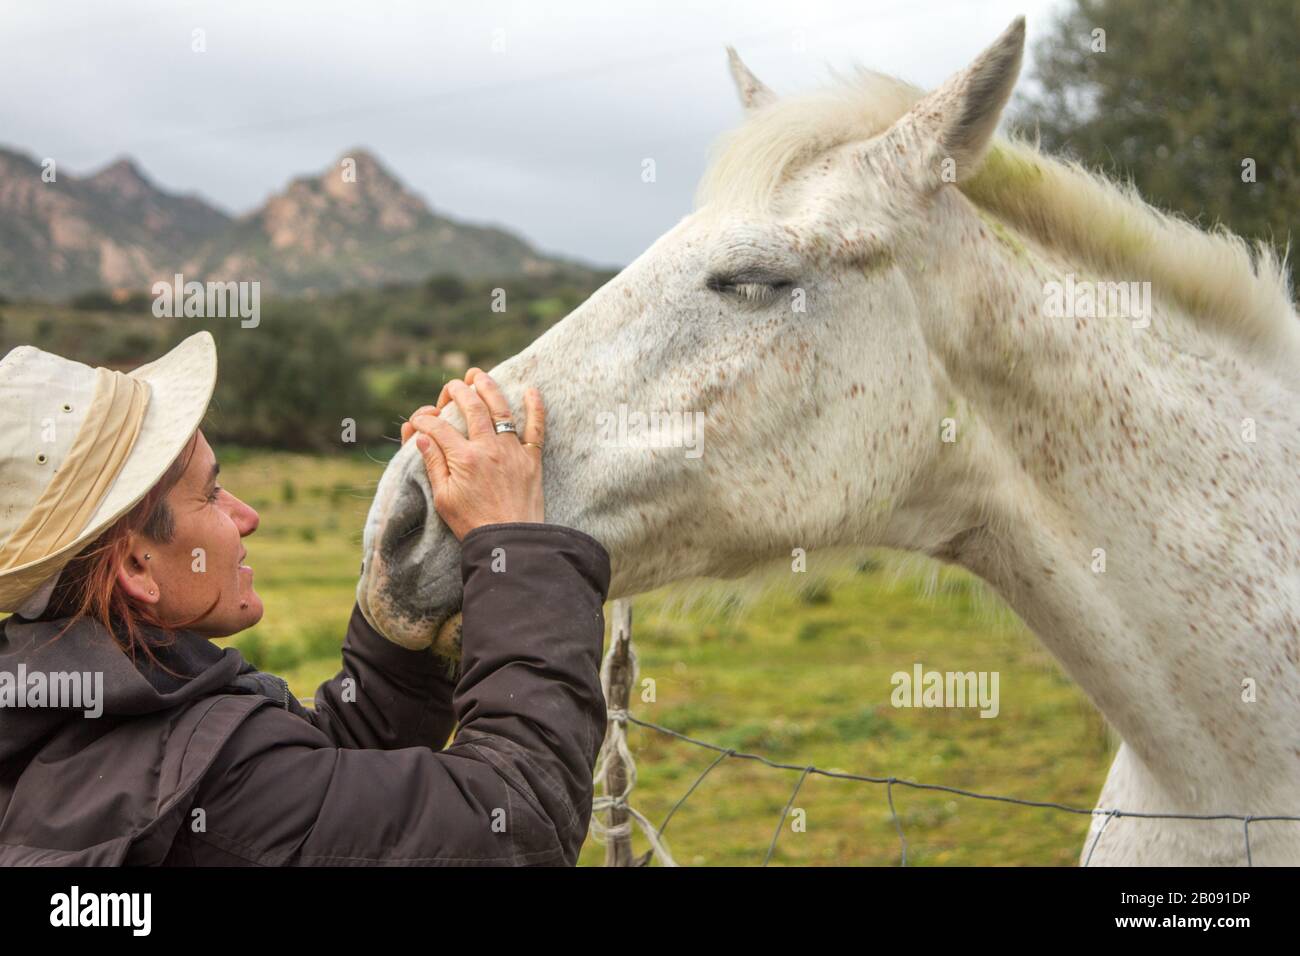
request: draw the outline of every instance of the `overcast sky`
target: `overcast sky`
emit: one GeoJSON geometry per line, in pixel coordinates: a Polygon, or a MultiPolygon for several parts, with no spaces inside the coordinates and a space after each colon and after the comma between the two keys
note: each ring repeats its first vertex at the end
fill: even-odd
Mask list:
{"type": "Polygon", "coordinates": [[[222,0],[218,2],[0,2],[0,143],[58,161],[60,170],[81,175],[129,153],[160,186],[194,192],[232,213],[248,212],[295,175],[318,172],[354,145],[368,147],[436,210],[460,219],[505,225],[542,248],[603,265],[624,265],[687,212],[712,139],[741,118],[726,66],[724,45],[734,44],[753,71],[778,93],[812,89],[826,82],[827,65],[842,69],[857,61],[930,88],[967,63],[1019,13],[1027,15],[1030,46],[1044,32],[1060,0],[744,0],[740,2],[604,0],[557,2],[438,2],[222,0]],[[657,182],[642,183],[640,162],[648,156],[656,161],[657,182]],[[206,53],[192,51],[194,29],[205,30],[206,53]]]}

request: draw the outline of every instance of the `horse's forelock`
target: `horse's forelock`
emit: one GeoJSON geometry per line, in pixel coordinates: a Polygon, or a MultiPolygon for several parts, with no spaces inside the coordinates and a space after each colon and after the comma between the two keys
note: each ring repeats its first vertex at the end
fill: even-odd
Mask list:
{"type": "Polygon", "coordinates": [[[762,210],[769,208],[781,184],[803,164],[835,146],[871,138],[883,132],[922,96],[922,91],[893,77],[857,67],[851,77],[838,77],[831,87],[811,93],[781,98],[751,113],[742,125],[723,134],[713,147],[711,161],[697,189],[696,208],[712,205],[740,206],[762,210]]]}

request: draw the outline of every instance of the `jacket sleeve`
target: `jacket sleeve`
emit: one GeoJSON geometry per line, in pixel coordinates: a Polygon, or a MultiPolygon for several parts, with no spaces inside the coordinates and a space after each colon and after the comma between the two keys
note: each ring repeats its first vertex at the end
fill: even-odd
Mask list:
{"type": "Polygon", "coordinates": [[[411,650],[398,646],[374,630],[354,604],[342,650],[343,667],[335,677],[321,684],[315,694],[315,709],[307,711],[310,721],[338,747],[388,750],[420,745],[443,749],[456,723],[451,700],[456,685],[448,673],[448,662],[426,651],[411,650]]]}
{"type": "Polygon", "coordinates": [[[245,720],[224,745],[199,786],[193,808],[203,809],[201,830],[182,829],[197,864],[248,863],[270,865],[575,864],[590,819],[593,766],[604,734],[606,714],[598,673],[604,627],[602,607],[609,585],[609,557],[596,539],[575,530],[548,524],[497,524],[474,529],[463,539],[463,670],[451,701],[460,729],[445,752],[419,746],[388,750],[339,747],[318,727],[285,710],[263,707],[245,720]]]}

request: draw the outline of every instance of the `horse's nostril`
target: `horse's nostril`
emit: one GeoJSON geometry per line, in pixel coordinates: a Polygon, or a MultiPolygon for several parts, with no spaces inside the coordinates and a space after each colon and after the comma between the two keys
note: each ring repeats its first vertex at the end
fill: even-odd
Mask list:
{"type": "Polygon", "coordinates": [[[428,506],[425,494],[414,482],[404,486],[396,502],[385,534],[384,549],[386,554],[395,556],[407,551],[420,540],[428,514],[428,506]]]}
{"type": "Polygon", "coordinates": [[[366,533],[374,533],[368,544],[367,563],[371,569],[362,612],[393,641],[414,649],[428,648],[435,635],[460,603],[461,580],[459,556],[455,542],[435,513],[432,491],[419,460],[407,458],[385,475],[366,533]]]}

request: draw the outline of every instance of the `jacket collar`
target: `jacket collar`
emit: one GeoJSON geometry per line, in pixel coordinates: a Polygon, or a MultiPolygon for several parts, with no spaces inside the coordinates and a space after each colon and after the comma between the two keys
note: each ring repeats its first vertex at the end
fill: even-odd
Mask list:
{"type": "MultiPolygon", "coordinates": [[[[102,689],[102,717],[127,717],[153,713],[217,694],[260,694],[307,720],[311,718],[281,678],[257,670],[234,647],[220,647],[191,630],[167,633],[148,627],[144,633],[162,667],[138,653],[134,662],[98,622],[84,617],[76,621],[59,637],[68,620],[29,621],[15,614],[4,621],[0,636],[0,674],[54,674],[90,674],[102,689]]],[[[81,709],[48,707],[36,709],[0,707],[0,759],[27,747],[67,721],[85,716],[81,709]]]]}

